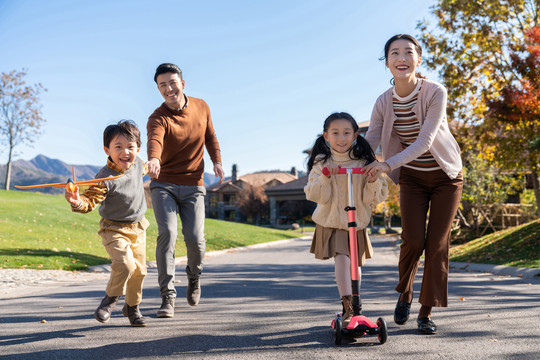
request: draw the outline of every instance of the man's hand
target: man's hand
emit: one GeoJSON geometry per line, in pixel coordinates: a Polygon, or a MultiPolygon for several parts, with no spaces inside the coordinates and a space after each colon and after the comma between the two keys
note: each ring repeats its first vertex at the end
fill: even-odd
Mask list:
{"type": "Polygon", "coordinates": [[[215,163],[214,166],[214,170],[215,176],[220,178],[220,181],[219,179],[218,184],[222,184],[224,180],[225,176],[225,173],[220,163],[215,163]]]}
{"type": "Polygon", "coordinates": [[[149,175],[151,179],[157,179],[159,175],[161,166],[160,165],[160,160],[156,158],[151,158],[146,164],[148,171],[148,175],[149,175]]]}

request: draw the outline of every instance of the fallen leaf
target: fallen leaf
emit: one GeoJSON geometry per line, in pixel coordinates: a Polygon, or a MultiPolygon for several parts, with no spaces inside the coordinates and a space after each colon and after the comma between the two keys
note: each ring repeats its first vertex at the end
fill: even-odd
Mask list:
{"type": "Polygon", "coordinates": [[[461,301],[465,301],[465,298],[464,297],[460,297],[459,300],[461,301]]]}

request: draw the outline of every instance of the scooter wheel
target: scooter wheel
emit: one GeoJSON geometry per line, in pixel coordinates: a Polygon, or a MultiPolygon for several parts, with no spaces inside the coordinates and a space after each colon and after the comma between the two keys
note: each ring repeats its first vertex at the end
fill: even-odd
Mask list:
{"type": "Polygon", "coordinates": [[[388,334],[387,330],[387,326],[385,320],[381,317],[377,319],[378,332],[377,336],[381,344],[383,344],[386,342],[388,334]]]}
{"type": "Polygon", "coordinates": [[[334,325],[334,340],[336,345],[340,345],[342,340],[342,319],[339,317],[338,316],[335,320],[334,325]]]}

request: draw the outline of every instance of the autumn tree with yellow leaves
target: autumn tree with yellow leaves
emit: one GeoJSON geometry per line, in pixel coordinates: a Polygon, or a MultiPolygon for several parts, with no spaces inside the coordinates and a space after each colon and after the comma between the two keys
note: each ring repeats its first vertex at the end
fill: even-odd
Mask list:
{"type": "MultiPolygon", "coordinates": [[[[539,133],[538,103],[533,100],[514,102],[517,96],[523,100],[539,93],[538,82],[538,63],[533,61],[534,56],[538,61],[538,55],[530,43],[533,29],[538,28],[540,19],[540,0],[439,0],[430,10],[436,20],[433,26],[428,20],[419,21],[417,28],[420,32],[419,38],[428,55],[424,56],[423,63],[430,69],[438,70],[442,82],[448,90],[448,118],[463,123],[457,138],[464,152],[476,152],[481,160],[493,166],[498,172],[521,174],[527,171],[533,173],[534,181],[538,184],[538,153],[530,143],[539,133]],[[501,104],[506,104],[513,109],[506,113],[501,104]]],[[[536,187],[535,192],[538,205],[540,196],[536,187]]]]}
{"type": "Polygon", "coordinates": [[[529,30],[524,41],[512,46],[510,55],[511,65],[519,75],[514,81],[507,84],[501,91],[501,97],[487,102],[488,108],[486,119],[483,124],[479,126],[479,139],[493,147],[494,161],[501,168],[531,173],[539,217],[540,217],[540,188],[539,184],[540,162],[540,149],[537,144],[540,140],[540,28],[534,27],[529,30]]]}

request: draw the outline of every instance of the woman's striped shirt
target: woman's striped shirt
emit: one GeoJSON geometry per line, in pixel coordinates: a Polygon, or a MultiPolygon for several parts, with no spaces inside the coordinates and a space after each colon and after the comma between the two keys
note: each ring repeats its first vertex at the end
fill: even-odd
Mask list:
{"type": "MultiPolygon", "coordinates": [[[[418,95],[422,85],[422,79],[419,79],[418,83],[413,92],[406,97],[401,97],[397,95],[394,87],[393,94],[393,106],[396,117],[394,124],[394,129],[398,135],[403,149],[406,148],[416,141],[420,131],[420,124],[413,109],[418,100],[418,95]]],[[[441,169],[432,155],[428,149],[428,151],[414,160],[403,166],[417,170],[424,171],[431,171],[441,169]]]]}

